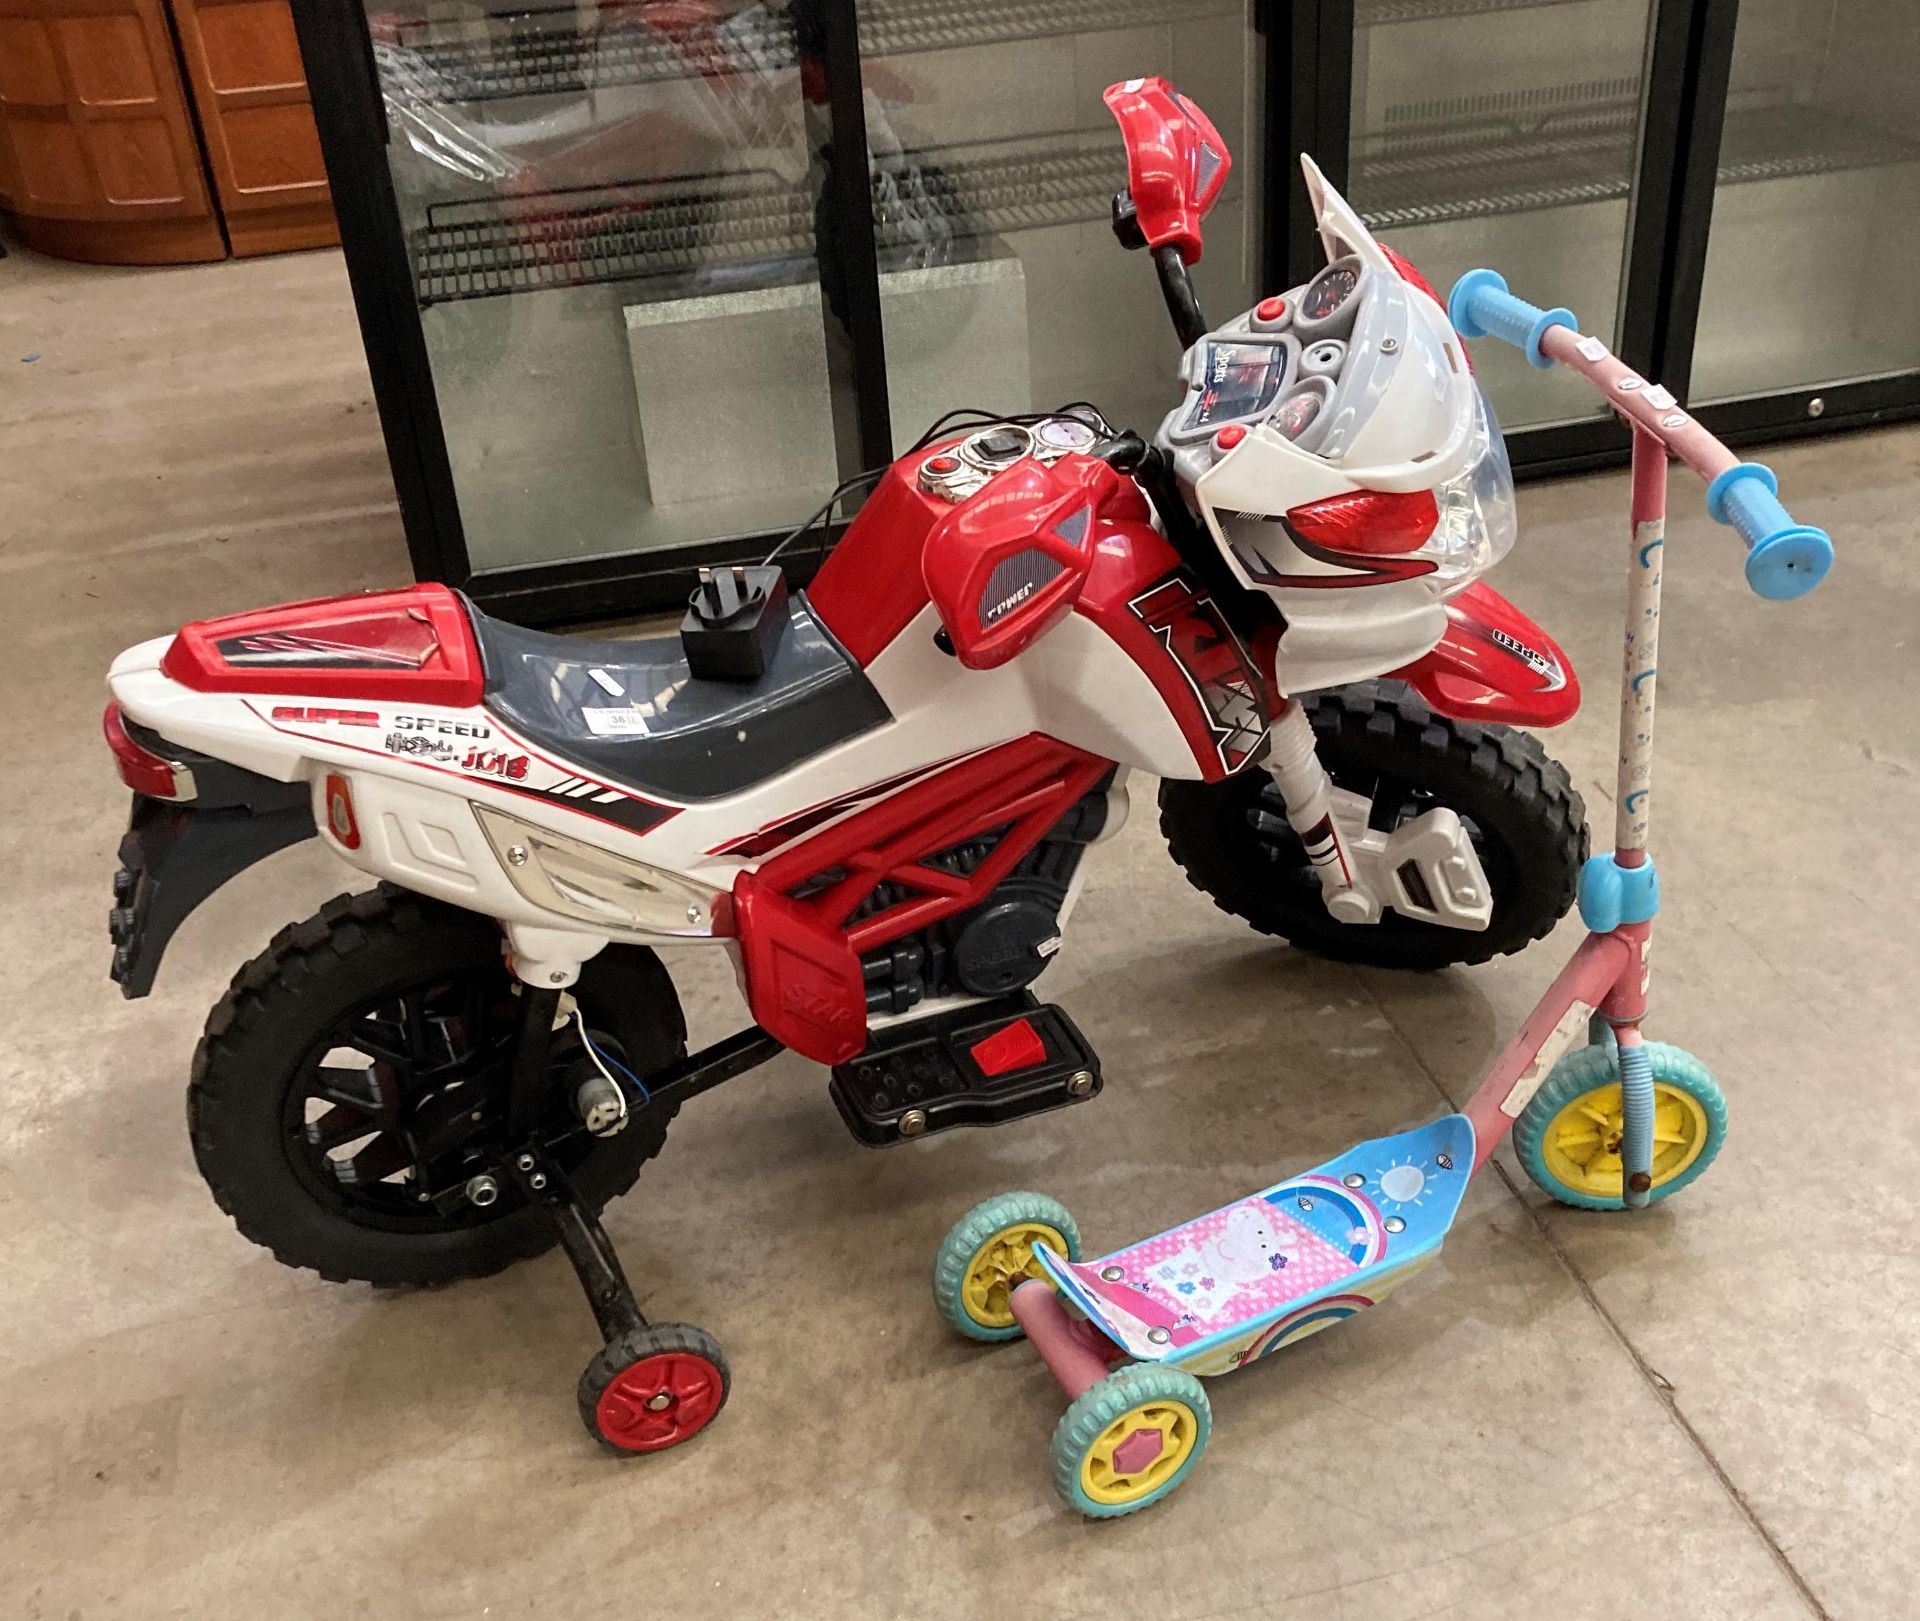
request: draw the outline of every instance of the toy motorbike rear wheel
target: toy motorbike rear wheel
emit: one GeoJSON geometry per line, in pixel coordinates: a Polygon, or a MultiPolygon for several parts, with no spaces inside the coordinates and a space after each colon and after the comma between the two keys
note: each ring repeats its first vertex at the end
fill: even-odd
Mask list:
{"type": "Polygon", "coordinates": [[[1329,915],[1300,839],[1286,820],[1284,803],[1267,772],[1253,766],[1220,783],[1164,780],[1160,793],[1161,825],[1172,855],[1195,887],[1260,931],[1322,956],[1394,968],[1425,969],[1482,962],[1520,950],[1548,933],[1572,905],[1579,868],[1589,852],[1584,804],[1565,770],[1529,735],[1506,727],[1455,721],[1436,714],[1399,682],[1366,682],[1305,697],[1321,761],[1336,785],[1372,799],[1372,826],[1388,830],[1439,805],[1456,810],[1467,826],[1493,892],[1492,920],[1484,932],[1448,928],[1389,912],[1372,924],[1341,923],[1329,915]]]}
{"type": "MultiPolygon", "coordinates": [[[[315,916],[285,929],[238,975],[209,1018],[193,1064],[187,1111],[195,1159],[216,1200],[244,1235],[288,1265],[310,1268],[333,1281],[428,1285],[487,1274],[553,1246],[555,1228],[507,1179],[486,1176],[498,1151],[519,1003],[492,920],[384,886],[328,902],[315,916]]],[[[614,946],[590,961],[572,992],[597,1048],[643,1080],[684,1053],[685,1024],[671,980],[652,951],[614,946]]],[[[555,1033],[550,1098],[537,1126],[548,1152],[594,1211],[627,1189],[663,1143],[673,1108],[633,1102],[627,1126],[613,1136],[590,1137],[573,1111],[574,1074],[590,1062],[572,1029],[555,1033]]]]}

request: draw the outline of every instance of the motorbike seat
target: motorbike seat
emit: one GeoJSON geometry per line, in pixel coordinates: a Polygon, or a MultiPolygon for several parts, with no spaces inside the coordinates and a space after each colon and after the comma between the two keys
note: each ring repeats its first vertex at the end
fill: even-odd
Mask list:
{"type": "Polygon", "coordinates": [[[700,679],[691,674],[678,635],[609,639],[565,637],[532,631],[469,610],[485,671],[485,707],[505,725],[559,759],[622,787],[684,803],[716,799],[752,787],[893,717],[861,669],[813,614],[802,592],[788,602],[789,620],[763,676],[754,683],[700,679]]]}

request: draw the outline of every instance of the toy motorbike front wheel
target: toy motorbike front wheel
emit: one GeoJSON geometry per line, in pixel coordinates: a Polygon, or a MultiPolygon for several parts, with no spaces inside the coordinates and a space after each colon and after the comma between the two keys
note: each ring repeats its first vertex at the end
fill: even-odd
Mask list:
{"type": "MultiPolygon", "coordinates": [[[[328,902],[315,916],[285,929],[240,973],[210,1015],[193,1063],[187,1110],[195,1159],[216,1200],[245,1235],[288,1265],[311,1268],[330,1280],[429,1285],[485,1274],[552,1247],[556,1229],[508,1180],[487,1175],[498,1151],[519,1006],[492,920],[385,886],[328,902]]],[[[590,961],[573,992],[595,1046],[643,1080],[684,1052],[684,1022],[671,981],[653,952],[616,946],[590,961]]],[[[572,1031],[556,1033],[549,1100],[536,1125],[546,1148],[593,1211],[626,1190],[663,1143],[672,1107],[634,1105],[626,1127],[613,1136],[589,1136],[572,1110],[573,1072],[589,1061],[572,1031]]]]}
{"type": "Polygon", "coordinates": [[[1374,924],[1344,923],[1329,915],[1301,840],[1286,820],[1284,801],[1267,773],[1253,766],[1220,783],[1165,780],[1160,790],[1161,825],[1172,855],[1195,887],[1258,930],[1330,959],[1422,970],[1481,962],[1520,950],[1548,933],[1572,905],[1579,868],[1589,852],[1584,804],[1565,770],[1529,735],[1506,727],[1454,721],[1435,713],[1398,682],[1366,682],[1304,698],[1321,762],[1337,787],[1366,795],[1372,802],[1371,826],[1387,831],[1440,805],[1456,811],[1466,825],[1493,891],[1492,917],[1486,930],[1466,931],[1387,912],[1374,924]]]}

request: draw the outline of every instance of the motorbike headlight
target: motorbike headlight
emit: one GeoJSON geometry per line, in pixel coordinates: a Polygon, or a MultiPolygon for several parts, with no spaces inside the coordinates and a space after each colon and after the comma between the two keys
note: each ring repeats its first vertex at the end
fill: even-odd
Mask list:
{"type": "Polygon", "coordinates": [[[1512,471],[1499,425],[1483,391],[1478,391],[1477,412],[1469,464],[1455,477],[1433,490],[1438,517],[1434,529],[1418,554],[1436,560],[1434,580],[1463,587],[1503,558],[1511,549],[1518,531],[1512,471]]]}
{"type": "Polygon", "coordinates": [[[475,814],[511,882],[523,897],[546,911],[612,930],[689,937],[711,937],[713,892],[694,887],[676,875],[620,856],[476,803],[475,814]]]}

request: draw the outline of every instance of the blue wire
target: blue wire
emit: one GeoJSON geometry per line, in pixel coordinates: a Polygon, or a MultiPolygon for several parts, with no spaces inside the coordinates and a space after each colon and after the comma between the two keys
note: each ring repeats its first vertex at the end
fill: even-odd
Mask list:
{"type": "Polygon", "coordinates": [[[639,1093],[643,1105],[651,1102],[651,1095],[644,1083],[616,1059],[602,1051],[592,1040],[582,1018],[577,1024],[583,1040],[591,1052],[601,1061],[627,1080],[639,1093]]]}

